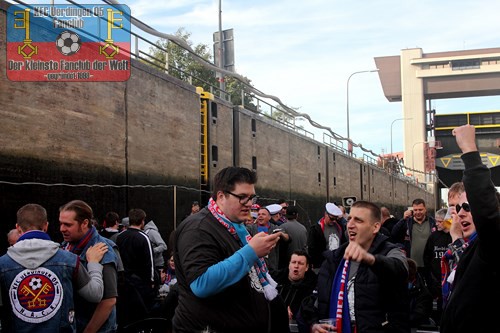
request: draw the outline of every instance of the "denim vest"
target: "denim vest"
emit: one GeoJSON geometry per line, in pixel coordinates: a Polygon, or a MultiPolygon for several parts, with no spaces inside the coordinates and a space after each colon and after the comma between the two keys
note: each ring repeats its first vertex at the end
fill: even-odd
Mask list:
{"type": "MultiPolygon", "coordinates": [[[[103,265],[113,263],[117,269],[119,265],[119,260],[113,248],[116,248],[116,244],[112,241],[100,235],[96,231],[94,233],[80,256],[81,263],[87,268],[86,252],[89,247],[101,242],[105,243],[108,247],[108,251],[100,262],[103,265]]],[[[84,330],[91,318],[96,308],[98,303],[91,303],[83,299],[77,294],[75,297],[77,310],[76,315],[77,326],[79,332],[84,330]]],[[[98,331],[100,333],[109,333],[116,332],[117,328],[117,323],[116,304],[107,319],[103,324],[98,331]]]]}
{"type": "Polygon", "coordinates": [[[27,269],[12,259],[6,254],[0,257],[0,282],[4,303],[11,313],[6,328],[3,324],[2,332],[76,332],[76,328],[73,292],[73,277],[76,276],[77,256],[59,249],[56,254],[36,269],[27,269]]]}

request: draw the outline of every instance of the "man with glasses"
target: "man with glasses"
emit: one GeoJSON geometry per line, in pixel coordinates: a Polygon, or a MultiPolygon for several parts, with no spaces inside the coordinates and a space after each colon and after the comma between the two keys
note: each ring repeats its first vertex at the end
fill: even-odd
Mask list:
{"type": "Polygon", "coordinates": [[[324,259],[323,252],[326,250],[335,250],[342,244],[347,241],[345,230],[339,222],[343,212],[333,203],[327,203],[325,206],[325,212],[323,217],[315,224],[311,225],[308,231],[307,243],[308,245],[308,252],[311,258],[311,263],[315,272],[318,271],[324,259]]]}
{"type": "Polygon", "coordinates": [[[277,203],[281,206],[280,217],[280,224],[286,223],[288,221],[286,216],[287,214],[287,209],[289,206],[288,202],[284,199],[279,199],[277,203]]]}
{"type": "Polygon", "coordinates": [[[448,295],[448,300],[442,316],[440,329],[442,333],[481,332],[491,331],[491,327],[497,326],[498,307],[490,304],[497,304],[500,293],[500,286],[498,282],[498,274],[500,267],[498,256],[498,241],[500,237],[500,213],[496,190],[491,179],[491,171],[483,164],[475,142],[475,127],[470,125],[465,125],[454,129],[452,133],[456,138],[457,143],[463,153],[461,157],[464,163],[463,185],[464,191],[455,195],[449,203],[451,207],[455,207],[450,233],[454,241],[453,245],[457,245],[457,241],[462,238],[461,253],[457,264],[449,275],[448,280],[451,284],[451,291],[448,295]],[[461,237],[456,237],[461,231],[461,237]]]}
{"type": "MultiPolygon", "coordinates": [[[[442,258],[441,269],[442,301],[443,308],[447,303],[449,295],[451,292],[451,287],[454,277],[456,267],[465,248],[466,239],[462,229],[461,223],[452,223],[449,233],[451,237],[451,242],[448,246],[442,258]]],[[[467,198],[463,182],[456,182],[448,189],[448,203],[452,216],[456,221],[457,217],[457,205],[461,202],[467,202],[467,198]]],[[[475,226],[471,219],[464,222],[469,238],[475,231],[475,226]]]]}
{"type": "Polygon", "coordinates": [[[281,233],[268,234],[261,231],[252,237],[248,233],[244,223],[250,213],[251,206],[256,203],[255,184],[257,180],[256,174],[247,168],[235,167],[226,167],[216,174],[213,180],[213,192],[207,206],[188,218],[189,223],[182,223],[175,233],[174,257],[179,290],[179,301],[173,320],[173,329],[176,333],[209,331],[210,332],[279,332],[288,332],[288,317],[286,308],[276,289],[276,283],[269,274],[264,259],[276,246],[281,233]]]}

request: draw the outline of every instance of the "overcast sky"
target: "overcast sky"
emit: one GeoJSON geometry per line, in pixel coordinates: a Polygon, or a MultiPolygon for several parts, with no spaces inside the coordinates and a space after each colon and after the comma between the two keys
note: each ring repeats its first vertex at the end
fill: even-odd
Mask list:
{"type": "MultiPolygon", "coordinates": [[[[418,0],[376,0],[366,1],[310,0],[305,1],[291,0],[222,0],[222,29],[234,29],[236,72],[250,79],[255,87],[265,93],[279,97],[285,104],[311,116],[313,120],[346,137],[346,86],[349,75],[357,71],[375,69],[374,57],[399,55],[401,49],[419,47],[424,53],[500,47],[500,18],[500,0],[467,1],[418,0]]],[[[352,76],[349,86],[350,136],[356,142],[377,153],[390,152],[390,127],[393,120],[402,117],[401,103],[391,103],[384,97],[378,73],[363,73],[352,76]]],[[[173,34],[181,27],[192,34],[191,39],[194,45],[201,43],[212,46],[212,35],[219,27],[219,0],[124,0],[119,2],[130,6],[132,15],[161,32],[173,34]]],[[[435,100],[433,106],[438,114],[471,111],[500,110],[500,97],[489,97],[446,100],[435,100]]],[[[393,151],[402,151],[402,122],[393,125],[393,151]]],[[[322,138],[317,134],[316,139],[321,142],[322,138]]]]}

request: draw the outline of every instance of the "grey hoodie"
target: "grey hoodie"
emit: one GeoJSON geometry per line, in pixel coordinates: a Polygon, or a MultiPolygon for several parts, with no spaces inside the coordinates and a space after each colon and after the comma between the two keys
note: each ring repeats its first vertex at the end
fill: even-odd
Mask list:
{"type": "MultiPolygon", "coordinates": [[[[49,259],[56,254],[59,249],[59,244],[55,242],[48,240],[33,238],[35,239],[27,239],[19,241],[12,246],[8,248],[7,253],[13,260],[28,269],[35,269],[43,265],[49,259]]],[[[76,284],[74,284],[75,290],[77,290],[78,294],[88,301],[97,303],[101,301],[104,289],[102,274],[103,266],[99,263],[88,263],[88,271],[83,265],[79,265],[76,284]],[[76,286],[81,286],[78,290],[76,286]]]]}
{"type": "Polygon", "coordinates": [[[153,220],[152,220],[146,224],[144,228],[144,231],[148,236],[152,244],[153,249],[154,263],[155,267],[164,267],[164,261],[163,252],[167,250],[167,246],[165,242],[161,236],[158,229],[153,220]]]}

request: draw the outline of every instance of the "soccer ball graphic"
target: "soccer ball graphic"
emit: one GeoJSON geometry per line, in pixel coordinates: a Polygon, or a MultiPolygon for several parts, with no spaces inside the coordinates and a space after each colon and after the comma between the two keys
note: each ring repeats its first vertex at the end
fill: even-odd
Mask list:
{"type": "Polygon", "coordinates": [[[34,277],[34,279],[33,277],[29,283],[29,287],[30,286],[32,290],[36,290],[42,287],[42,283],[40,278],[38,278],[34,277]]]}
{"type": "Polygon", "coordinates": [[[69,31],[64,31],[57,36],[56,41],[56,46],[60,53],[66,56],[72,55],[78,52],[81,46],[80,37],[76,33],[69,31]]]}

